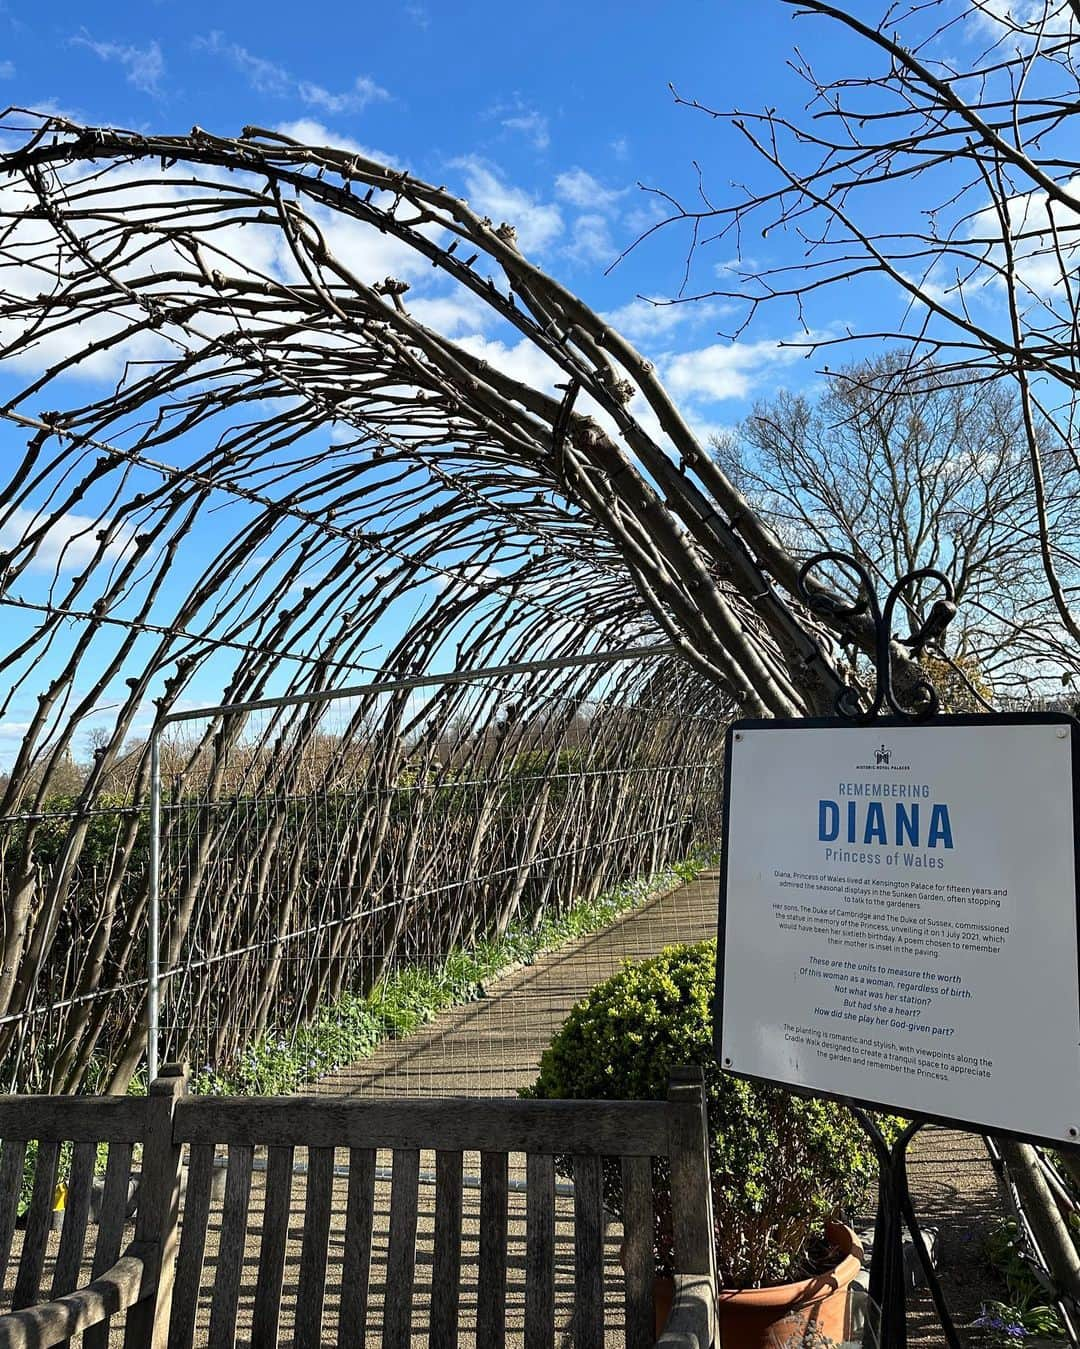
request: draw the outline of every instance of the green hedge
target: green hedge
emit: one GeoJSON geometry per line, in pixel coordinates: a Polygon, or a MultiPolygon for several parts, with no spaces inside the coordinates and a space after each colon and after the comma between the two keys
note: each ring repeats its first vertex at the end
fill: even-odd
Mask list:
{"type": "MultiPolygon", "coordinates": [[[[726,1286],[746,1287],[799,1278],[821,1240],[826,1217],[848,1218],[866,1204],[877,1178],[872,1146],[851,1112],[838,1104],[796,1096],[780,1088],[739,1080],[720,1071],[713,1057],[711,1004],[715,973],[715,941],[672,947],[655,957],[626,965],[576,1005],[542,1059],[538,1080],[528,1094],[546,1098],[664,1099],[671,1071],[678,1066],[701,1064],[706,1080],[719,1275],[726,1286]]],[[[664,1178],[658,1170],[658,1260],[670,1262],[670,1236],[662,1219],[664,1178]]],[[[608,1202],[618,1208],[618,1180],[613,1174],[607,1187],[608,1202]]],[[[890,1134],[897,1122],[884,1121],[890,1134]]]]}

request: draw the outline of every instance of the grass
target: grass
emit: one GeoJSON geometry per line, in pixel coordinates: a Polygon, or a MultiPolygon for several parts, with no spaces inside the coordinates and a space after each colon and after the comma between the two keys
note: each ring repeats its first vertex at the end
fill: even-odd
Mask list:
{"type": "Polygon", "coordinates": [[[194,1074],[193,1089],[199,1094],[262,1095],[287,1094],[327,1073],[369,1056],[384,1040],[404,1038],[444,1010],[485,997],[486,985],[517,964],[526,963],[575,939],[603,929],[620,917],[682,881],[691,880],[715,860],[702,854],[679,862],[652,876],[620,884],[593,899],[579,902],[557,916],[544,918],[534,930],[526,924],[511,924],[504,935],[481,941],[469,949],[453,948],[438,967],[404,966],[393,970],[366,995],[345,994],[288,1036],[271,1032],[248,1047],[235,1064],[221,1071],[207,1064],[194,1074]]]}

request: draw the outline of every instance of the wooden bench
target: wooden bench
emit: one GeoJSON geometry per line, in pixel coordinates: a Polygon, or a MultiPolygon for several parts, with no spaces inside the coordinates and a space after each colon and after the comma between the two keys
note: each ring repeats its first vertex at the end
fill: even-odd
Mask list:
{"type": "Polygon", "coordinates": [[[653,1157],[670,1162],[677,1267],[675,1304],[660,1342],[664,1349],[708,1349],[715,1330],[713,1243],[703,1090],[700,1072],[686,1069],[673,1080],[667,1102],[536,1101],[513,1099],[361,1100],[335,1097],[199,1098],[186,1096],[183,1072],[167,1068],[145,1098],[0,1097],[0,1258],[12,1309],[0,1318],[0,1349],[44,1349],[84,1332],[89,1349],[102,1349],[122,1325],[125,1349],[186,1349],[196,1343],[311,1346],[376,1344],[395,1349],[426,1341],[434,1349],[458,1346],[463,1306],[463,1265],[475,1266],[475,1341],[485,1349],[506,1343],[509,1270],[524,1293],[516,1314],[525,1349],[555,1344],[559,1309],[580,1349],[601,1349],[608,1331],[632,1349],[653,1345],[653,1157]],[[605,1260],[604,1180],[622,1180],[624,1293],[621,1307],[610,1306],[611,1259],[605,1260]],[[414,1319],[422,1152],[434,1157],[427,1316],[414,1319]],[[36,1169],[18,1260],[11,1260],[27,1141],[37,1142],[36,1169]],[[468,1216],[465,1156],[479,1153],[478,1255],[465,1255],[476,1222],[468,1216]],[[372,1273],[373,1219],[385,1206],[385,1293],[380,1309],[372,1273]],[[51,1235],[57,1164],[62,1155],[70,1162],[62,1229],[51,1235]],[[124,1231],[132,1150],[141,1144],[142,1164],[133,1230],[124,1231]],[[109,1145],[96,1235],[90,1215],[100,1143],[109,1145]],[[219,1209],[212,1198],[218,1155],[228,1152],[224,1196],[219,1209]],[[556,1269],[573,1279],[569,1305],[556,1306],[556,1269]],[[205,1268],[208,1245],[217,1249],[210,1293],[205,1268]],[[209,1302],[209,1329],[200,1318],[200,1288],[209,1302]],[[392,1167],[378,1166],[380,1149],[392,1153],[392,1167]],[[297,1176],[303,1176],[303,1200],[292,1200],[297,1176]],[[556,1235],[572,1226],[572,1244],[556,1235]]]}

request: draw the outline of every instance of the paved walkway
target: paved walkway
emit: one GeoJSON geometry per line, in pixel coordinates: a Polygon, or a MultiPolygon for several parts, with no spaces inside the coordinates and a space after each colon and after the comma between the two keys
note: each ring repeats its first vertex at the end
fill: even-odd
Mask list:
{"type": "Polygon", "coordinates": [[[478,1000],[448,1011],[404,1040],[386,1042],[370,1058],[322,1078],[317,1090],[339,1094],[405,1096],[457,1095],[512,1096],[535,1080],[540,1056],[571,1009],[591,988],[617,971],[624,959],[641,959],[675,943],[694,942],[716,935],[718,879],[715,873],[709,873],[628,913],[605,930],[574,941],[528,965],[517,968],[489,986],[478,1000]]]}

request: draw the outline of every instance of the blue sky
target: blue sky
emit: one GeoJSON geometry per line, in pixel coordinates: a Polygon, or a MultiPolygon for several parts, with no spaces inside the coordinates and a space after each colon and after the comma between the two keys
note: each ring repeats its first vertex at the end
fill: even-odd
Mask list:
{"type": "MultiPolygon", "coordinates": [[[[36,7],[10,0],[0,6],[0,99],[11,105],[58,111],[81,121],[181,133],[196,123],[220,134],[237,134],[246,123],[287,130],[302,138],[348,142],[459,192],[494,219],[516,223],[523,249],[613,321],[654,360],[700,435],[737,423],[761,394],[815,380],[815,366],[777,343],[796,334],[793,317],[777,308],[737,344],[722,335],[733,319],[717,302],[657,310],[635,297],[671,295],[682,278],[686,237],[674,229],[653,238],[607,274],[614,257],[658,218],[658,202],[640,183],[692,195],[699,167],[713,196],[729,200],[735,183],[759,176],[751,153],[725,125],[676,104],[668,85],[713,107],[801,106],[806,93],[786,64],[794,45],[827,36],[824,57],[844,62],[852,52],[775,0],[740,6],[729,3],[552,3],[509,8],[489,1],[335,5],[174,3],[169,0],[87,7],[63,1],[36,7]]],[[[735,245],[724,239],[703,251],[695,264],[693,288],[722,287],[735,245]]],[[[13,702],[0,717],[0,762],[16,741],[27,709],[13,702]]],[[[790,243],[782,236],[753,242],[756,265],[780,261],[790,243]]],[[[213,702],[220,690],[211,664],[185,701],[213,702]]],[[[830,311],[825,322],[858,319],[830,311]]]]}
{"type": "MultiPolygon", "coordinates": [[[[727,3],[545,3],[509,8],[488,2],[327,5],[152,3],[80,6],[63,1],[37,8],[11,0],[0,12],[0,96],[10,103],[59,109],[81,120],[160,130],[187,130],[194,122],[223,134],[249,123],[345,136],[431,180],[445,183],[517,220],[528,250],[599,309],[618,313],[636,294],[665,295],[678,287],[683,259],[676,233],[648,245],[605,278],[604,268],[655,216],[657,205],[637,183],[692,192],[696,160],[714,192],[754,170],[738,137],[693,111],[677,107],[667,85],[715,106],[759,106],[801,94],[784,61],[806,28],[775,0],[742,7],[727,3]]],[[[684,319],[689,341],[656,318],[628,319],[634,338],[694,350],[714,336],[723,316],[715,311],[684,319]]],[[[737,399],[699,397],[701,417],[727,423],[745,410],[737,399]]],[[[708,287],[732,250],[725,242],[698,269],[697,282],[708,287]]],[[[747,392],[753,378],[742,361],[733,372],[731,388],[747,392]]],[[[695,393],[684,373],[681,393],[695,393]]],[[[761,350],[752,365],[770,364],[761,350]]]]}

